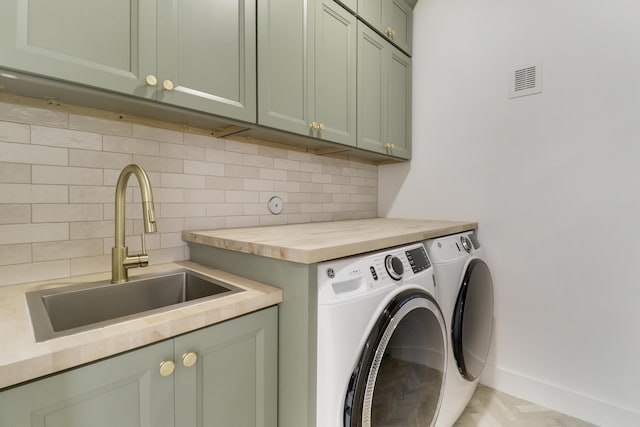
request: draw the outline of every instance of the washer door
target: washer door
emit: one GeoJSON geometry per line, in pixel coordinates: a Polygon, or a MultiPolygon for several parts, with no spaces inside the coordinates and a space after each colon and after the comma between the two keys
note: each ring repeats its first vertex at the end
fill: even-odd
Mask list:
{"type": "Polygon", "coordinates": [[[479,377],[485,365],[490,345],[493,322],[493,284],[490,271],[486,263],[480,259],[474,258],[468,264],[458,294],[453,313],[452,326],[452,348],[459,372],[467,381],[474,381],[479,377]]]}
{"type": "Polygon", "coordinates": [[[442,313],[433,299],[423,291],[414,289],[400,292],[387,306],[373,328],[366,342],[358,364],[351,377],[345,401],[344,427],[392,426],[432,426],[439,409],[445,373],[447,351],[445,322],[442,313]]]}

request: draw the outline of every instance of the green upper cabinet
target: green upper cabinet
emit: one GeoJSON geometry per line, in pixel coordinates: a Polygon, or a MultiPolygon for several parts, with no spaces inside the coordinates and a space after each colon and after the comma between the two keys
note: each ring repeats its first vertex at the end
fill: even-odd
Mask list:
{"type": "Polygon", "coordinates": [[[135,96],[151,99],[196,110],[255,122],[255,0],[211,1],[183,0],[114,0],[106,2],[98,0],[11,0],[4,3],[0,18],[0,66],[135,96]]]}
{"type": "Polygon", "coordinates": [[[158,25],[157,30],[157,95],[159,101],[227,117],[231,117],[249,122],[256,122],[256,41],[255,0],[157,0],[158,25]]]}
{"type": "Polygon", "coordinates": [[[149,98],[155,97],[155,89],[145,86],[145,75],[155,74],[156,62],[156,0],[116,0],[107,2],[99,0],[11,0],[3,2],[0,18],[0,60],[2,66],[54,78],[149,98]]]}
{"type": "Polygon", "coordinates": [[[358,136],[357,147],[406,159],[411,158],[411,59],[406,55],[364,24],[358,23],[358,136]]]}
{"type": "Polygon", "coordinates": [[[365,21],[374,28],[381,34],[396,45],[410,56],[412,52],[412,17],[413,9],[412,5],[403,0],[358,0],[358,13],[361,19],[365,21]]]}
{"type": "Polygon", "coordinates": [[[258,6],[258,123],[270,127],[345,145],[356,146],[356,62],[357,18],[332,0],[310,0],[302,1],[280,0],[260,0],[258,6]]]}

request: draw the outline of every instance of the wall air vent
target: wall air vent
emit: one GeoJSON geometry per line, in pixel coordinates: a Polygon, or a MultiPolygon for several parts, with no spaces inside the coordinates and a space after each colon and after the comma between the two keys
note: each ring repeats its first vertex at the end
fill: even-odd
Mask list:
{"type": "Polygon", "coordinates": [[[541,61],[535,64],[520,67],[516,67],[511,74],[509,93],[509,98],[513,98],[540,93],[542,92],[542,64],[541,61]]]}

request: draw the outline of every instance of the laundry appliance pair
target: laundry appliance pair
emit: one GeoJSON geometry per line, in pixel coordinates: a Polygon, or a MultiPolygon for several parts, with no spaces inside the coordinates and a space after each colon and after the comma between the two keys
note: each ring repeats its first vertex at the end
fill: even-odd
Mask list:
{"type": "Polygon", "coordinates": [[[317,276],[318,294],[316,427],[452,426],[470,399],[487,356],[491,336],[493,298],[491,276],[474,233],[468,232],[366,254],[318,263],[317,276]]]}

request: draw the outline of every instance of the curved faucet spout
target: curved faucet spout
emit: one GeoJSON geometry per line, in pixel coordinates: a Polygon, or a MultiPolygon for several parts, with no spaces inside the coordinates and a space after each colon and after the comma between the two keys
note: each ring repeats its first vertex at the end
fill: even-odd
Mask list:
{"type": "Polygon", "coordinates": [[[115,244],[112,250],[112,283],[118,283],[127,281],[128,277],[127,268],[147,266],[148,262],[148,256],[145,249],[144,234],[142,234],[142,253],[138,255],[132,256],[128,256],[128,249],[125,243],[125,198],[128,181],[130,176],[134,175],[139,182],[142,199],[143,220],[145,232],[152,233],[157,231],[152,189],[149,178],[144,169],[139,166],[134,164],[130,164],[123,169],[120,174],[117,182],[115,200],[115,244]]]}

